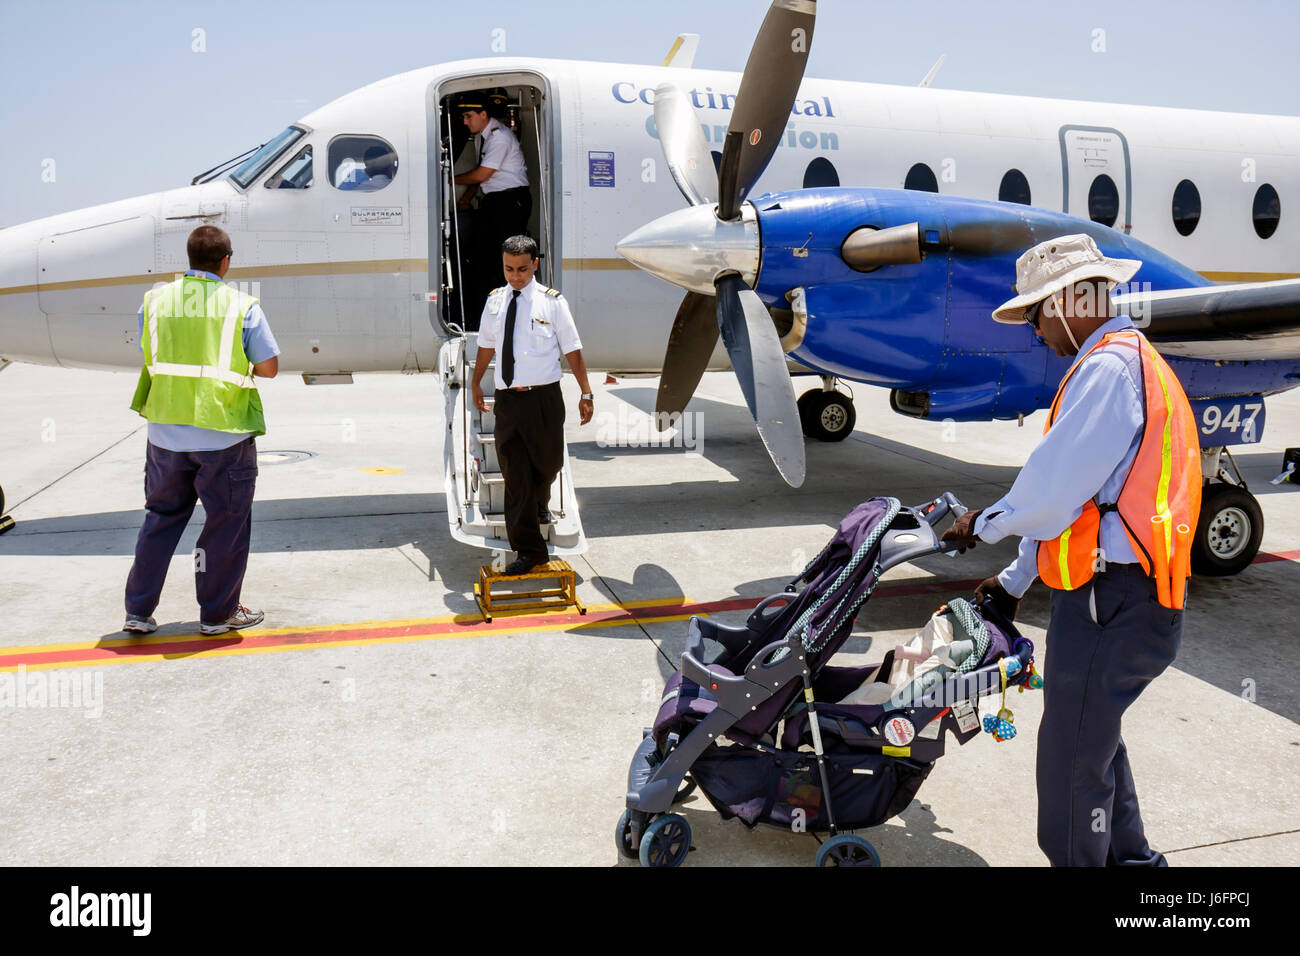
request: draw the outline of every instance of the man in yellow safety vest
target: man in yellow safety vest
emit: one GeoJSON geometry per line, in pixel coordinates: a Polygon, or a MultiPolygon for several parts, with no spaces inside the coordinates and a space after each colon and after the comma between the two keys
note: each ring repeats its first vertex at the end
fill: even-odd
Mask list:
{"type": "Polygon", "coordinates": [[[255,437],[265,432],[262,404],[253,376],[271,378],[277,374],[279,349],[257,298],[224,284],[233,252],[228,234],[214,226],[201,226],[191,233],[186,244],[190,269],[183,277],[149,290],[138,315],[144,363],[131,407],[149,421],[145,479],[146,516],[137,540],[134,562],[127,581],[125,631],[142,634],[157,630],[154,618],[170,560],[198,500],[203,503],[206,518],[195,549],[195,575],[202,633],[213,635],[261,623],[264,613],[239,604],[250,544],[252,502],[257,471],[255,437]]]}

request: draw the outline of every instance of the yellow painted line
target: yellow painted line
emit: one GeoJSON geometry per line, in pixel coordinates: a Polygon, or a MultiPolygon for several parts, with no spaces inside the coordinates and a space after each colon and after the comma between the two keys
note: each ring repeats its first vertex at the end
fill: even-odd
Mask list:
{"type": "MultiPolygon", "coordinates": [[[[6,666],[0,665],[0,673],[15,672],[20,665],[27,672],[42,670],[59,670],[77,667],[92,667],[130,663],[198,659],[332,648],[484,637],[513,637],[518,635],[553,631],[580,630],[605,627],[621,627],[636,624],[684,621],[693,616],[704,617],[708,615],[697,613],[676,615],[543,625],[535,624],[517,629],[469,630],[462,633],[440,633],[330,641],[325,643],[290,644],[255,647],[233,646],[200,651],[150,655],[134,655],[111,658],[6,666]]],[[[231,638],[227,635],[220,635],[209,639],[216,641],[231,638]]],[[[249,632],[248,636],[261,636],[267,632],[249,632]]]]}
{"type": "MultiPolygon", "coordinates": [[[[304,625],[291,627],[251,629],[232,633],[240,636],[273,637],[277,636],[370,630],[379,628],[423,627],[457,623],[473,623],[482,620],[476,612],[427,618],[383,620],[370,620],[341,624],[304,625]]],[[[146,645],[191,640],[221,642],[231,640],[231,633],[210,636],[195,632],[162,635],[158,634],[106,639],[87,642],[14,646],[0,646],[0,662],[5,657],[35,653],[146,645]]],[[[670,596],[663,598],[595,605],[588,605],[588,613],[598,613],[637,609],[647,607],[668,607],[676,603],[687,605],[695,603],[683,596],[670,596]]],[[[496,619],[505,619],[505,615],[498,614],[496,619]]]]}

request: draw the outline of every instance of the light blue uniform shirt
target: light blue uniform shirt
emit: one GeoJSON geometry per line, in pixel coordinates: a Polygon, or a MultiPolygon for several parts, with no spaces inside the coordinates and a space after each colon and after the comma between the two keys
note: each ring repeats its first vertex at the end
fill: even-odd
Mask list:
{"type": "MultiPolygon", "coordinates": [[[[246,439],[252,433],[233,433],[180,424],[163,424],[150,422],[148,426],[148,439],[151,444],[167,450],[180,452],[221,450],[232,446],[246,439]]],[[[248,310],[243,318],[242,337],[243,349],[251,364],[257,364],[281,353],[260,304],[254,303],[248,310]]],[[[185,275],[219,282],[223,281],[218,275],[201,270],[188,270],[185,275]]],[[[142,305],[138,313],[138,333],[143,353],[143,330],[144,310],[142,305]]]]}
{"type": "MultiPolygon", "coordinates": [[[[1095,497],[1100,502],[1116,502],[1139,448],[1144,428],[1141,358],[1135,350],[1111,348],[1087,356],[1072,377],[1062,397],[1055,422],[1031,454],[1007,494],[984,510],[975,523],[974,532],[982,541],[994,543],[1011,534],[1023,536],[1016,560],[998,575],[1000,583],[1012,596],[1021,597],[1037,577],[1037,542],[1053,540],[1080,516],[1084,502],[1095,497]]],[[[1099,546],[1106,563],[1134,563],[1137,559],[1117,513],[1109,512],[1100,519],[1099,546]]],[[[1107,333],[1134,327],[1126,314],[1108,320],[1083,342],[1078,354],[1083,357],[1107,333]]]]}

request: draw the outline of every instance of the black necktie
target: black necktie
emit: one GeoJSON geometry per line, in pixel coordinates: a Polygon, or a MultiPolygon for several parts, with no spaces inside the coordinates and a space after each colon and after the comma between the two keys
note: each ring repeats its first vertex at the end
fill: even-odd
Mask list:
{"type": "Polygon", "coordinates": [[[517,312],[517,300],[520,294],[520,290],[512,290],[512,297],[507,310],[502,347],[502,374],[504,383],[508,387],[512,384],[514,376],[514,335],[517,312]]]}

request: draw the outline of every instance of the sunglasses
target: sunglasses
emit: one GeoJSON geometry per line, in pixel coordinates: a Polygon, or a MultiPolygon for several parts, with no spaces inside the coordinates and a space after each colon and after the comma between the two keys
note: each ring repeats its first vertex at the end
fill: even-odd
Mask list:
{"type": "Polygon", "coordinates": [[[1039,324],[1042,301],[1040,300],[1026,309],[1024,313],[1024,319],[1035,332],[1039,331],[1039,324]]]}

